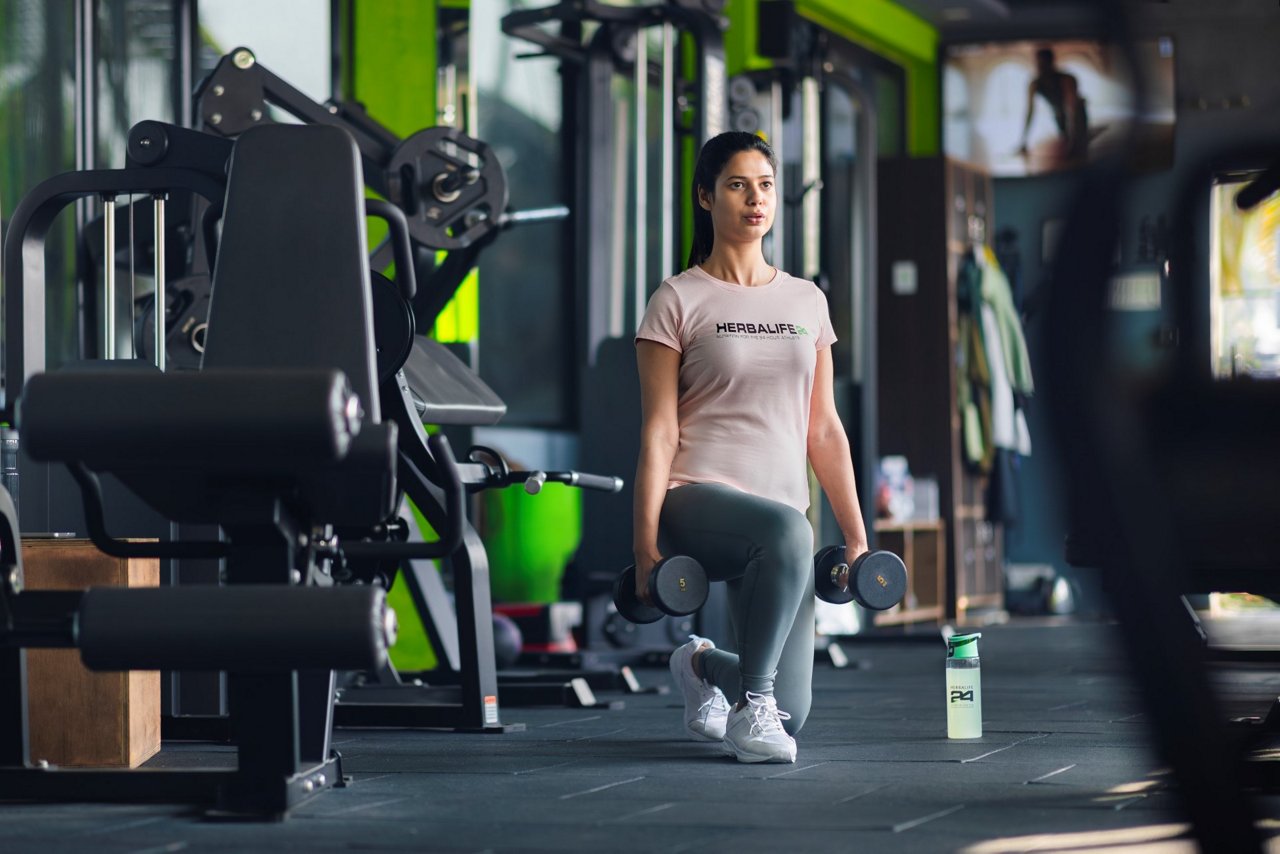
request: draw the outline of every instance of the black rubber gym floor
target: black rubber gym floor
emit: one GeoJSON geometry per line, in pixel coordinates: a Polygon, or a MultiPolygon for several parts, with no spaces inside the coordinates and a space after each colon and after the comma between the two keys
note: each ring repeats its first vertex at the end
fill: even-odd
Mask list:
{"type": "MultiPolygon", "coordinates": [[[[982,630],[985,737],[975,741],[947,741],[943,705],[943,643],[917,640],[848,645],[854,667],[818,666],[814,711],[800,739],[795,765],[743,765],[721,755],[718,746],[681,738],[676,695],[627,695],[623,710],[503,709],[504,720],[526,722],[526,732],[490,736],[344,729],[335,736],[353,785],[324,793],[279,824],[219,823],[174,807],[28,804],[0,805],[0,851],[189,852],[369,851],[526,852],[680,851],[1001,852],[1054,850],[1191,851],[1164,776],[1149,748],[1144,721],[1112,626],[1016,623],[982,630]]],[[[167,748],[152,762],[221,764],[229,754],[219,749],[186,745],[167,748]]],[[[1253,676],[1246,692],[1233,694],[1234,712],[1252,703],[1263,713],[1280,680],[1253,676]]],[[[642,683],[667,680],[665,669],[639,672],[642,683]]],[[[1280,816],[1280,801],[1267,801],[1267,815],[1280,816]]]]}

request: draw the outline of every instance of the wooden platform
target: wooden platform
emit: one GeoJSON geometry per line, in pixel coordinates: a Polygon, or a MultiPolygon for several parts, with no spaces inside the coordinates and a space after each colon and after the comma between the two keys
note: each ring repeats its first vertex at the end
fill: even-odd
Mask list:
{"type": "MultiPolygon", "coordinates": [[[[157,671],[93,673],[81,664],[78,649],[36,649],[27,651],[29,728],[32,759],[65,766],[117,768],[139,766],[160,750],[160,712],[161,674],[157,671]]],[[[159,585],[159,561],[154,559],[118,559],[103,554],[86,539],[36,539],[23,541],[22,554],[27,589],[81,590],[92,586],[153,587],[159,585]]]]}

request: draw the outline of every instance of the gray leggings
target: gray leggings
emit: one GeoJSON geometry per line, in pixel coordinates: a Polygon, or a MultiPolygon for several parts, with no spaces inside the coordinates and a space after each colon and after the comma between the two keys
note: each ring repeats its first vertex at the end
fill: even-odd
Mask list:
{"type": "Polygon", "coordinates": [[[793,735],[802,728],[811,707],[815,625],[814,614],[813,531],[806,517],[793,507],[717,484],[691,484],[668,490],[660,516],[660,537],[663,554],[685,554],[701,562],[712,581],[726,581],[738,654],[712,649],[699,658],[704,675],[734,703],[747,691],[774,695],[779,709],[792,715],[784,727],[793,735]]]}

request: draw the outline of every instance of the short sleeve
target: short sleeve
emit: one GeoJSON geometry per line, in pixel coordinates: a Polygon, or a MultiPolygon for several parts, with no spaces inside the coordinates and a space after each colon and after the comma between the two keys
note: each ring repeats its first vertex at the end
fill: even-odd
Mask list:
{"type": "Polygon", "coordinates": [[[650,299],[644,315],[636,334],[636,341],[643,339],[663,344],[679,352],[683,352],[682,336],[683,320],[680,300],[675,289],[669,281],[664,281],[650,299]]]}
{"type": "Polygon", "coordinates": [[[819,350],[830,347],[838,340],[831,321],[830,312],[826,295],[814,284],[814,292],[816,293],[820,317],[819,322],[819,332],[815,345],[815,349],[819,350]]]}

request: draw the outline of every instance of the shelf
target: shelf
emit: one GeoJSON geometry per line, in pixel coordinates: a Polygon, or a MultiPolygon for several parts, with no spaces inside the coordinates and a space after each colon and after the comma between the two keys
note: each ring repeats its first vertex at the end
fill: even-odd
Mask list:
{"type": "Polygon", "coordinates": [[[928,520],[877,520],[873,526],[877,539],[877,546],[898,554],[906,565],[908,586],[903,602],[894,608],[874,615],[874,625],[890,625],[932,621],[941,622],[946,615],[946,547],[945,524],[941,519],[928,520]]]}
{"type": "Polygon", "coordinates": [[[929,520],[876,520],[873,527],[876,532],[938,530],[942,530],[943,522],[939,518],[929,520]]]}
{"type": "Polygon", "coordinates": [[[944,610],[942,606],[908,609],[903,610],[893,609],[874,615],[873,623],[877,626],[904,625],[914,623],[931,621],[941,623],[944,617],[944,610]]]}

